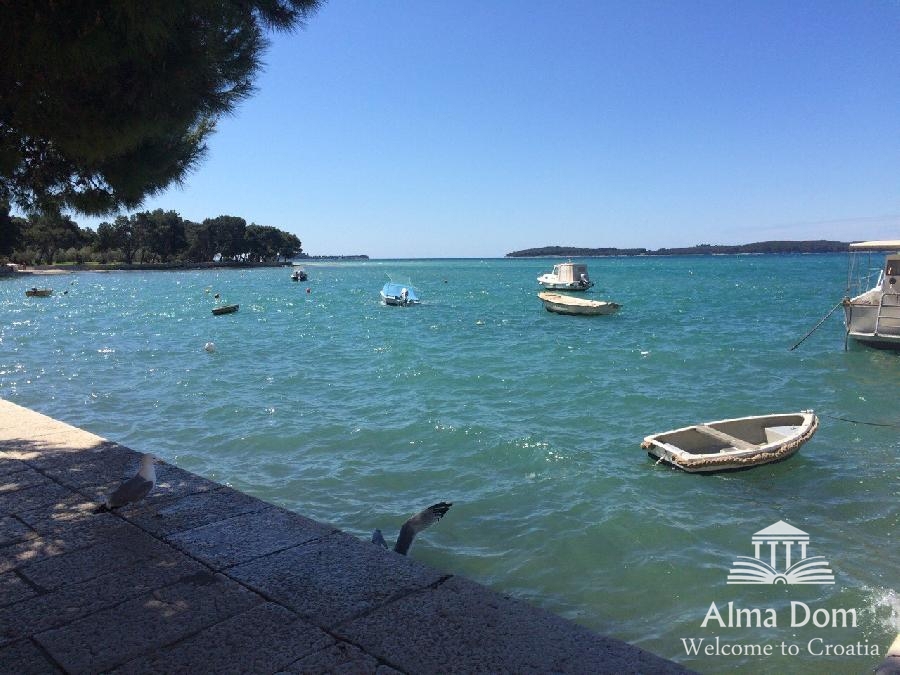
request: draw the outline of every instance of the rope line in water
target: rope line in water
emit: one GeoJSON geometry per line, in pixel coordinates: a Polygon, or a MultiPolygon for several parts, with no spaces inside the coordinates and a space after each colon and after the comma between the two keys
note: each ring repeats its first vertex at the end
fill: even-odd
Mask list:
{"type": "Polygon", "coordinates": [[[892,423],[884,423],[872,422],[857,420],[825,414],[822,414],[821,417],[825,417],[836,420],[857,424],[861,424],[870,426],[883,427],[900,428],[900,424],[892,423]]]}
{"type": "Polygon", "coordinates": [[[843,300],[841,300],[798,342],[791,347],[788,351],[793,351],[817,330],[833,313],[839,307],[843,305],[843,300]]]}

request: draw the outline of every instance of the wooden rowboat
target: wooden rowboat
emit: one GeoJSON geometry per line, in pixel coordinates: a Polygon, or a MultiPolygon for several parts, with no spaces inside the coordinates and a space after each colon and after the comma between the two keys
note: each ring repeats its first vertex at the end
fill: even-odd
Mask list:
{"type": "Polygon", "coordinates": [[[228,314],[236,312],[239,308],[238,303],[233,305],[225,305],[216,307],[211,310],[214,315],[221,315],[228,314]]]}
{"type": "Polygon", "coordinates": [[[711,472],[742,469],[784,460],[796,453],[803,444],[813,436],[818,426],[818,419],[812,411],[802,411],[797,413],[763,415],[723,420],[694,425],[645,437],[641,445],[651,456],[689,472],[711,472]]]}
{"type": "Polygon", "coordinates": [[[554,313],[570,315],[607,315],[615,313],[620,307],[618,303],[602,301],[589,300],[551,292],[542,292],[537,295],[542,301],[546,310],[554,313]]]}
{"type": "Polygon", "coordinates": [[[48,297],[52,295],[52,289],[48,288],[38,288],[34,288],[28,289],[25,292],[26,296],[31,297],[48,297]]]}

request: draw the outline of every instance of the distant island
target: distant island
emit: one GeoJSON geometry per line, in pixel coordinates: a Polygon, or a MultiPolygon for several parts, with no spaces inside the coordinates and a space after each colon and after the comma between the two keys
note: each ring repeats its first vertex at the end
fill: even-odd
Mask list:
{"type": "Polygon", "coordinates": [[[369,256],[365,254],[341,255],[311,255],[304,253],[302,255],[296,256],[295,260],[326,261],[351,261],[368,260],[369,256]]]}
{"type": "Polygon", "coordinates": [[[783,254],[848,252],[849,242],[818,240],[816,241],[769,241],[738,245],[720,245],[700,244],[692,247],[676,248],[662,248],[655,250],[643,248],[590,248],[567,246],[550,246],[527,249],[507,253],[505,257],[600,257],[623,256],[717,255],[740,254],[783,254]]]}

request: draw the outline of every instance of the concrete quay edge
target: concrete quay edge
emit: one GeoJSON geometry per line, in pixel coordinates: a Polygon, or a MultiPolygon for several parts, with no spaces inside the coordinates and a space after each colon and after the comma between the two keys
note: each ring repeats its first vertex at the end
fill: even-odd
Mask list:
{"type": "Polygon", "coordinates": [[[93,513],[106,494],[137,469],[139,452],[5,400],[0,400],[0,673],[170,673],[174,672],[257,673],[685,673],[686,668],[619,640],[605,637],[546,611],[352,537],[334,527],[272,505],[169,464],[159,465],[157,486],[144,502],[110,513],[93,513]]]}

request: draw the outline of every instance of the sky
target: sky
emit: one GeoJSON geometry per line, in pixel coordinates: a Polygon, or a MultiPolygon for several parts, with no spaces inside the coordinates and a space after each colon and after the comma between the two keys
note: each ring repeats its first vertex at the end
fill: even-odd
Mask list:
{"type": "MultiPolygon", "coordinates": [[[[299,32],[272,35],[255,95],[219,123],[205,160],[184,184],[148,201],[138,210],[169,209],[194,222],[226,214],[295,233],[309,255],[368,255],[373,258],[500,257],[514,250],[551,245],[648,248],[806,239],[900,239],[900,3],[895,0],[625,1],[437,0],[329,0],[299,32]]],[[[97,222],[75,217],[80,224],[95,227],[97,222]]]]}

